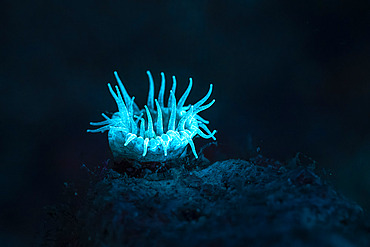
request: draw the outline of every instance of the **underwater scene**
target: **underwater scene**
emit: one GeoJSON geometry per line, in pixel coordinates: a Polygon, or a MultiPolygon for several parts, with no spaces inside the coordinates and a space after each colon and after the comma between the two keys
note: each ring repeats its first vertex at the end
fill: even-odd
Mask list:
{"type": "Polygon", "coordinates": [[[2,23],[0,72],[1,112],[2,116],[0,191],[0,246],[213,246],[370,246],[370,1],[318,1],[256,0],[208,1],[204,0],[122,1],[5,1],[0,10],[2,23]]]}

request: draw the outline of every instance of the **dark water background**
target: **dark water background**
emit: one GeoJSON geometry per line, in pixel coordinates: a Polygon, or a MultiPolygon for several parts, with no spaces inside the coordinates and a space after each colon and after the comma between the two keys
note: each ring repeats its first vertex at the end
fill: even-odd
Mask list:
{"type": "Polygon", "coordinates": [[[190,75],[195,81],[188,103],[194,103],[207,92],[209,83],[214,83],[215,105],[201,115],[211,121],[210,128],[218,130],[218,148],[209,150],[211,159],[248,158],[259,146],[263,155],[284,161],[301,152],[315,159],[320,167],[331,173],[331,182],[341,191],[364,207],[368,213],[370,206],[370,1],[321,1],[253,0],[213,1],[196,0],[178,1],[24,1],[12,0],[1,3],[0,23],[1,29],[0,47],[1,137],[0,204],[0,240],[13,246],[27,245],[41,221],[42,206],[58,202],[64,182],[78,179],[81,164],[92,166],[100,164],[109,157],[106,134],[87,134],[88,122],[101,120],[100,112],[117,110],[115,104],[107,89],[106,82],[114,82],[113,70],[118,70],[130,94],[136,96],[136,102],[142,107],[146,102],[148,84],[145,70],[150,69],[159,83],[159,72],[164,71],[169,79],[173,75],[177,76],[178,84],[177,97],[186,89],[190,75]]]}

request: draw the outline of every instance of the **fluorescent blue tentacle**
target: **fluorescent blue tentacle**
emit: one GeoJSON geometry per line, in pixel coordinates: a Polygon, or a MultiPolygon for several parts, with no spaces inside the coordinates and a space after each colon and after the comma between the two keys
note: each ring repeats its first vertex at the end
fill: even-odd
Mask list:
{"type": "Polygon", "coordinates": [[[155,101],[157,109],[157,123],[156,125],[157,135],[162,135],[163,133],[163,120],[161,106],[160,106],[158,101],[155,98],[155,101]]]}
{"type": "Polygon", "coordinates": [[[172,105],[168,106],[171,108],[171,113],[168,126],[168,130],[175,130],[176,113],[176,99],[173,91],[171,89],[170,94],[170,98],[172,105]]]}
{"type": "MultiPolygon", "coordinates": [[[[125,99],[126,104],[129,104],[130,100],[131,99],[124,86],[121,80],[118,75],[117,71],[114,71],[114,74],[118,83],[120,89],[123,95],[124,101],[125,99]]],[[[140,110],[138,106],[134,103],[133,107],[135,111],[135,112],[139,112],[140,110]]]]}
{"type": "Polygon", "coordinates": [[[208,135],[204,133],[203,133],[199,128],[197,133],[203,138],[207,139],[212,138],[214,140],[215,140],[217,139],[213,136],[218,132],[215,130],[210,134],[208,135]]]}
{"type": "Polygon", "coordinates": [[[142,156],[145,156],[147,154],[147,150],[149,141],[149,138],[145,138],[144,143],[143,149],[143,153],[142,156]]]}
{"type": "Polygon", "coordinates": [[[213,84],[210,84],[210,88],[208,92],[205,97],[200,100],[195,104],[194,105],[195,108],[197,108],[203,104],[203,103],[207,101],[207,100],[210,96],[212,92],[213,86],[213,84]]]}
{"type": "Polygon", "coordinates": [[[183,132],[185,137],[187,141],[190,145],[193,153],[196,159],[198,158],[198,155],[197,155],[194,143],[192,139],[188,133],[188,131],[185,131],[183,132]]]}
{"type": "Polygon", "coordinates": [[[182,108],[187,98],[190,93],[192,86],[193,83],[192,78],[189,78],[189,83],[188,87],[180,99],[177,106],[178,109],[182,108]]]}
{"type": "Polygon", "coordinates": [[[125,144],[124,142],[124,146],[126,146],[133,140],[137,137],[135,134],[129,133],[125,136],[127,137],[125,144]]]}
{"type": "Polygon", "coordinates": [[[179,131],[183,131],[185,127],[186,122],[189,118],[192,114],[193,116],[193,106],[191,106],[190,110],[187,112],[185,116],[181,118],[178,124],[178,129],[179,131]]]}
{"type": "Polygon", "coordinates": [[[195,119],[205,124],[209,124],[209,122],[210,121],[206,120],[198,115],[197,116],[196,114],[195,119]]]}
{"type": "Polygon", "coordinates": [[[209,104],[202,106],[195,110],[194,113],[196,114],[207,109],[213,105],[215,101],[215,99],[213,99],[209,104]]]}
{"type": "Polygon", "coordinates": [[[108,130],[110,130],[111,126],[107,125],[109,126],[104,126],[100,128],[93,130],[87,130],[87,132],[93,133],[102,132],[102,133],[108,130]]]}
{"type": "MultiPolygon", "coordinates": [[[[172,90],[171,88],[170,92],[170,96],[168,100],[168,106],[166,107],[171,108],[172,108],[174,98],[171,98],[171,90],[173,94],[175,97],[176,86],[177,82],[176,84],[176,79],[174,75],[172,78],[173,80],[172,90]]],[[[176,102],[175,103],[176,105],[176,102]]]]}
{"type": "Polygon", "coordinates": [[[90,122],[90,125],[95,126],[99,126],[106,125],[112,123],[111,119],[107,120],[106,120],[99,122],[90,122]]]}
{"type": "Polygon", "coordinates": [[[159,105],[162,107],[164,107],[164,101],[165,85],[165,75],[162,71],[161,74],[162,79],[159,93],[158,98],[159,105]]]}
{"type": "Polygon", "coordinates": [[[107,115],[103,113],[100,115],[104,116],[102,117],[106,119],[106,120],[110,120],[111,119],[107,116],[105,116],[107,115]]]}
{"type": "Polygon", "coordinates": [[[140,120],[141,121],[140,126],[140,134],[139,135],[144,138],[145,138],[145,121],[142,117],[140,120]]]}
{"type": "Polygon", "coordinates": [[[147,106],[144,106],[146,110],[148,121],[148,134],[149,138],[152,138],[156,136],[156,135],[153,129],[153,123],[151,115],[149,110],[147,106]]]}
{"type": "Polygon", "coordinates": [[[150,71],[148,69],[147,73],[149,80],[149,90],[147,102],[147,106],[151,109],[154,109],[154,83],[152,75],[150,71]]]}

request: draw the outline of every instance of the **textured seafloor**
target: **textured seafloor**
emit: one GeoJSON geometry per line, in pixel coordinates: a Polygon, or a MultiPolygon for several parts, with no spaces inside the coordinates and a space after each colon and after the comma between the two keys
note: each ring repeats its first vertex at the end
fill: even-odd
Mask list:
{"type": "Polygon", "coordinates": [[[285,246],[369,246],[370,227],[360,206],[348,200],[338,193],[314,172],[314,168],[308,163],[304,166],[298,157],[288,165],[259,156],[248,161],[240,160],[225,160],[211,164],[204,158],[197,160],[184,159],[174,164],[170,164],[160,167],[154,164],[149,164],[145,167],[135,164],[128,167],[101,167],[94,171],[88,171],[90,175],[86,193],[80,193],[71,186],[69,200],[61,205],[49,208],[47,222],[43,240],[44,246],[285,246]]]}

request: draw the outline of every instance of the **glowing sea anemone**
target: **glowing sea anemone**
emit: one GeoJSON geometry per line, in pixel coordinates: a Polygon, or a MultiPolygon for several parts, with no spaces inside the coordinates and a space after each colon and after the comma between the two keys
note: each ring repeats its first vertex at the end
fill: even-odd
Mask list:
{"type": "Polygon", "coordinates": [[[192,88],[192,78],[189,78],[189,83],[188,87],[180,99],[177,104],[175,95],[176,87],[176,77],[172,76],[173,82],[167,106],[164,105],[165,80],[165,76],[163,72],[161,74],[162,80],[159,92],[158,99],[154,99],[154,82],[150,71],[146,71],[149,78],[149,91],[147,103],[141,111],[134,101],[135,97],[130,97],[116,71],[114,73],[118,83],[114,90],[108,82],[109,91],[117,103],[118,109],[110,118],[103,113],[104,121],[98,122],[91,122],[91,126],[102,126],[94,130],[87,130],[87,132],[103,132],[108,130],[108,135],[109,145],[114,157],[115,161],[120,161],[123,159],[132,159],[143,162],[160,162],[172,159],[177,158],[186,153],[186,147],[189,144],[195,157],[198,158],[193,140],[198,135],[203,138],[216,140],[215,136],[216,130],[212,132],[206,126],[209,122],[197,114],[207,109],[215,102],[214,98],[210,103],[203,105],[211,95],[213,85],[210,83],[210,88],[206,96],[193,105],[184,106],[186,100],[192,88]]]}

